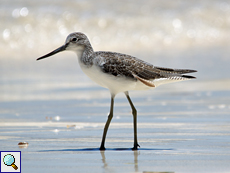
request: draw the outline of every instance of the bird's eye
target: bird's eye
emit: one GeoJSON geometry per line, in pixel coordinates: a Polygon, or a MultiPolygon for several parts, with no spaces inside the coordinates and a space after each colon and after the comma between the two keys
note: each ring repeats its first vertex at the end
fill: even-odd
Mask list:
{"type": "Polygon", "coordinates": [[[73,38],[72,41],[75,41],[73,42],[77,41],[77,38],[73,38]]]}

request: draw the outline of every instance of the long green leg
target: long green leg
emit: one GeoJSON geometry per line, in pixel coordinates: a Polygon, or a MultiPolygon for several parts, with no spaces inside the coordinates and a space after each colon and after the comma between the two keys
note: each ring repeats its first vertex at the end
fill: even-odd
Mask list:
{"type": "Polygon", "coordinates": [[[128,90],[127,92],[126,90],[125,94],[127,98],[132,109],[133,118],[134,130],[134,147],[131,149],[135,150],[139,149],[137,148],[140,147],[137,141],[137,113],[136,109],[133,104],[129,96],[128,90]]]}
{"type": "Polygon", "coordinates": [[[105,147],[104,147],[107,131],[108,129],[111,121],[113,117],[113,111],[114,103],[114,99],[115,95],[111,95],[111,101],[110,112],[106,123],[104,129],[102,140],[100,148],[100,150],[105,150],[105,147]]]}

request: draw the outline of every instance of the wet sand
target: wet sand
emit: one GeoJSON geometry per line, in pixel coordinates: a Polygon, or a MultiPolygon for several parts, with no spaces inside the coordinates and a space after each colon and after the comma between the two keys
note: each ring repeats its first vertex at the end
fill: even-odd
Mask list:
{"type": "MultiPolygon", "coordinates": [[[[99,149],[102,134],[109,108],[109,92],[105,89],[92,85],[86,89],[79,87],[73,90],[68,90],[61,85],[55,94],[65,95],[69,96],[73,94],[79,97],[74,98],[59,98],[52,99],[54,96],[52,92],[49,95],[51,99],[35,100],[14,100],[6,102],[1,102],[0,141],[2,150],[22,151],[22,172],[228,172],[230,169],[229,160],[230,162],[230,139],[229,134],[230,128],[229,121],[230,103],[229,90],[223,88],[230,82],[227,80],[219,81],[219,87],[212,86],[208,91],[206,88],[210,82],[190,81],[174,84],[163,87],[143,92],[139,91],[135,91],[130,93],[138,112],[138,137],[141,148],[137,151],[132,151],[131,148],[133,144],[133,130],[131,110],[123,94],[119,94],[116,98],[115,103],[115,113],[107,136],[106,145],[107,150],[102,152],[99,149]],[[17,144],[25,141],[29,143],[28,148],[19,148],[17,144]],[[87,94],[92,97],[82,99],[81,94],[87,94]],[[192,82],[197,88],[191,87],[192,82]]],[[[45,88],[41,93],[47,93],[50,89],[45,88]]]]}

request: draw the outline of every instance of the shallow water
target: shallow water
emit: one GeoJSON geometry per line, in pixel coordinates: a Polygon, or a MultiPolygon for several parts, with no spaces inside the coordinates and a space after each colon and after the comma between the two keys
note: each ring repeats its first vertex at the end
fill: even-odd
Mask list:
{"type": "Polygon", "coordinates": [[[12,3],[8,1],[1,1],[0,15],[4,22],[0,22],[0,54],[0,150],[5,151],[9,150],[22,151],[22,172],[93,172],[137,172],[228,172],[230,168],[229,164],[230,158],[229,146],[230,142],[230,115],[229,42],[229,21],[230,6],[228,1],[172,1],[125,1],[120,2],[106,1],[49,1],[36,1],[32,2],[25,0],[12,3]],[[198,79],[189,81],[161,86],[155,90],[143,91],[131,91],[130,95],[138,111],[138,138],[141,148],[137,151],[132,151],[133,139],[133,130],[131,110],[124,94],[117,94],[115,101],[115,113],[107,137],[106,144],[107,150],[103,152],[98,151],[104,126],[109,110],[110,97],[109,91],[98,86],[85,76],[78,65],[77,58],[73,53],[63,53],[36,63],[35,59],[63,44],[66,36],[73,31],[82,31],[88,35],[95,50],[103,50],[116,51],[130,54],[158,66],[195,69],[199,72],[194,74],[198,79]],[[25,141],[29,143],[28,148],[19,148],[18,143],[25,141]]]}

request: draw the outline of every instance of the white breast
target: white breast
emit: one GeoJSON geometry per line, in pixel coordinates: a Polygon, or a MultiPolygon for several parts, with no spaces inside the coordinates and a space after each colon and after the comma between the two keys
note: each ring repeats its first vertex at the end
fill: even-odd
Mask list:
{"type": "Polygon", "coordinates": [[[149,89],[151,88],[138,81],[136,81],[125,77],[117,76],[113,76],[113,75],[102,72],[102,71],[99,67],[94,65],[88,68],[83,65],[80,64],[81,67],[84,73],[95,82],[101,86],[109,89],[111,93],[115,94],[131,90],[144,90],[149,89]]]}
{"type": "MultiPolygon", "coordinates": [[[[118,93],[127,91],[132,90],[141,90],[154,89],[155,87],[150,87],[144,84],[138,80],[134,80],[124,76],[116,76],[103,72],[100,68],[104,62],[103,60],[104,59],[100,57],[94,61],[93,65],[91,66],[90,67],[85,65],[79,61],[80,66],[83,72],[92,80],[101,86],[109,89],[111,93],[116,95],[118,93]]],[[[182,80],[181,78],[176,79],[172,78],[173,79],[167,78],[162,78],[160,79],[152,80],[152,82],[156,87],[160,85],[163,84],[174,82],[177,82],[182,80]]]]}

